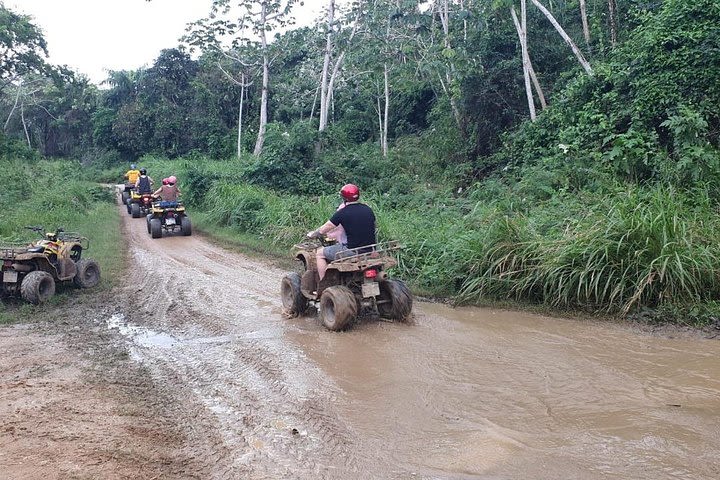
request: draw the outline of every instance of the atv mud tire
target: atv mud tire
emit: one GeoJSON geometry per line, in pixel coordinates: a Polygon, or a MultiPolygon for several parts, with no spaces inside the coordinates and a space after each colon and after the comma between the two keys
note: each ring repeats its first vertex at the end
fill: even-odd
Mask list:
{"type": "Polygon", "coordinates": [[[385,280],[380,283],[380,294],[379,299],[382,303],[378,302],[378,311],[381,317],[389,318],[394,320],[405,321],[409,319],[412,308],[412,304],[413,300],[412,295],[405,283],[398,280],[385,280]]]}
{"type": "Polygon", "coordinates": [[[182,235],[186,236],[190,236],[192,233],[192,226],[190,218],[186,216],[182,216],[180,220],[180,229],[182,233],[182,235]]]}
{"type": "Polygon", "coordinates": [[[308,300],[303,295],[301,291],[301,276],[296,272],[286,274],[281,281],[281,288],[280,290],[283,307],[289,314],[296,315],[301,315],[307,310],[308,304],[308,300]]]}
{"type": "Polygon", "coordinates": [[[322,292],[320,303],[320,319],[325,327],[333,331],[338,331],[343,329],[349,325],[356,317],[358,312],[358,306],[356,298],[350,289],[344,286],[334,286],[326,289],[322,292]]]}
{"type": "Polygon", "coordinates": [[[76,263],[76,273],[73,279],[75,285],[81,288],[90,288],[94,287],[99,283],[101,274],[99,265],[94,260],[88,259],[82,259],[76,263]]]}
{"type": "Polygon", "coordinates": [[[130,198],[130,193],[126,191],[123,191],[121,194],[122,203],[123,205],[127,205],[127,202],[130,198]]]}
{"type": "Polygon", "coordinates": [[[47,301],[55,294],[55,282],[52,275],[43,271],[32,271],[25,276],[20,287],[22,298],[27,301],[36,305],[47,301]]]}
{"type": "Polygon", "coordinates": [[[131,207],[132,203],[131,199],[128,199],[126,202],[126,206],[127,212],[130,216],[132,213],[131,207]]]}
{"type": "Polygon", "coordinates": [[[150,220],[150,233],[152,238],[161,238],[162,236],[162,223],[160,219],[158,218],[154,218],[150,220]]]}
{"type": "Polygon", "coordinates": [[[140,205],[136,203],[132,203],[130,206],[132,218],[140,218],[141,214],[141,210],[140,205]]]}
{"type": "Polygon", "coordinates": [[[146,217],[147,234],[151,234],[151,227],[150,223],[152,216],[153,215],[149,214],[146,217]]]}

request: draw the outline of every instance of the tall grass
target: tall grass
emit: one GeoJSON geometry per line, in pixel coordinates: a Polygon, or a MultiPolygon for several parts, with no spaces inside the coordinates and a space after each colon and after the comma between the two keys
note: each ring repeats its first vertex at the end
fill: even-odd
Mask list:
{"type": "MultiPolygon", "coordinates": [[[[399,201],[397,196],[365,193],[362,198],[377,212],[379,240],[397,239],[406,247],[400,252],[395,274],[409,281],[415,291],[423,295],[450,297],[460,302],[517,301],[546,305],[555,308],[622,314],[644,309],[688,309],[688,305],[706,305],[713,313],[720,297],[716,268],[719,259],[717,213],[706,188],[686,192],[665,186],[617,186],[593,193],[555,195],[545,200],[526,198],[498,183],[475,189],[468,195],[456,195],[425,188],[399,201]]],[[[309,230],[323,224],[333,213],[339,200],[337,194],[305,196],[279,192],[247,183],[242,174],[242,162],[178,161],[153,163],[152,159],[146,163],[158,171],[171,171],[180,177],[180,185],[206,231],[221,228],[227,234],[254,238],[274,252],[286,250],[309,230]]]]}

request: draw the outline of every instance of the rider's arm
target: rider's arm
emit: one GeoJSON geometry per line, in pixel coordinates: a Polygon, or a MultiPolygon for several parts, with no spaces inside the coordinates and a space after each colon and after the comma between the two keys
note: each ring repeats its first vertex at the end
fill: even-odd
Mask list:
{"type": "Polygon", "coordinates": [[[319,234],[324,235],[331,230],[337,226],[328,220],[326,223],[321,226],[321,227],[314,231],[308,232],[307,236],[310,237],[314,236],[315,233],[319,234]]]}
{"type": "Polygon", "coordinates": [[[163,187],[159,188],[152,194],[154,197],[159,195],[162,191],[162,188],[163,187]]]}

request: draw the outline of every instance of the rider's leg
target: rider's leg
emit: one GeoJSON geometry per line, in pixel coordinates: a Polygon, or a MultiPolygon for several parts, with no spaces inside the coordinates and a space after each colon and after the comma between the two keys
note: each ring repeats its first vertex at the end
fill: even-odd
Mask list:
{"type": "Polygon", "coordinates": [[[328,263],[325,257],[324,252],[322,247],[316,250],[316,262],[320,281],[323,279],[326,271],[328,263]]]}

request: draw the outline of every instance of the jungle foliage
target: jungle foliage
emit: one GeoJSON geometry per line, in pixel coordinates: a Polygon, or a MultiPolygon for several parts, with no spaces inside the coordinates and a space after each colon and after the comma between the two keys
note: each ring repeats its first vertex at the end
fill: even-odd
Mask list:
{"type": "Polygon", "coordinates": [[[713,0],[682,1],[588,0],[588,32],[583,31],[578,1],[543,2],[593,66],[589,75],[544,15],[528,1],[527,20],[529,55],[548,104],[542,110],[534,89],[537,121],[529,121],[518,35],[509,12],[520,0],[480,0],[419,2],[406,0],[395,2],[356,2],[329,26],[324,21],[276,35],[265,52],[250,37],[221,48],[221,22],[197,21],[183,44],[162,52],[150,69],[111,73],[101,90],[69,71],[43,75],[36,70],[17,74],[0,95],[0,111],[7,115],[2,149],[17,158],[19,141],[48,156],[72,156],[118,177],[129,161],[140,161],[157,174],[178,174],[186,197],[208,226],[223,226],[284,248],[331,214],[339,185],[357,182],[378,213],[381,238],[398,238],[406,245],[399,268],[419,292],[474,302],[509,299],[561,308],[616,313],[661,312],[700,322],[714,318],[719,293],[716,276],[719,138],[720,4],[713,0]],[[339,69],[331,90],[328,128],[317,128],[323,56],[339,69]],[[261,123],[262,55],[269,55],[268,119],[262,151],[252,154],[261,123]],[[24,121],[12,107],[24,101],[24,121]]]}

